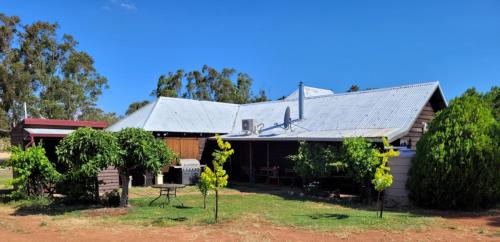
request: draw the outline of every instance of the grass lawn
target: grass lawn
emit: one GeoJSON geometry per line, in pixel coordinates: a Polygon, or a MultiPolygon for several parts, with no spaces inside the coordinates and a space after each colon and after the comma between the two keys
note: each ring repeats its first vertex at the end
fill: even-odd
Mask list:
{"type": "Polygon", "coordinates": [[[12,171],[11,173],[10,169],[4,169],[0,168],[0,189],[9,189],[13,187],[9,184],[9,182],[12,178],[12,171]]]}
{"type": "MultiPolygon", "coordinates": [[[[338,229],[339,227],[348,228],[375,228],[402,229],[410,227],[418,227],[432,223],[432,219],[399,212],[387,212],[383,219],[376,218],[375,212],[366,210],[362,208],[355,208],[319,202],[283,198],[277,195],[261,194],[251,195],[221,195],[220,200],[220,217],[222,222],[231,220],[244,219],[259,221],[267,221],[279,225],[285,225],[324,230],[338,229]]],[[[177,225],[181,223],[189,225],[212,223],[214,214],[213,209],[213,197],[210,197],[207,210],[203,209],[202,200],[199,195],[186,195],[179,197],[184,201],[186,208],[175,206],[168,206],[164,208],[157,206],[147,206],[151,198],[138,198],[131,201],[133,207],[129,213],[116,219],[121,222],[139,223],[145,225],[155,225],[164,226],[177,225]]]]}
{"type": "MultiPolygon", "coordinates": [[[[282,194],[256,193],[250,193],[228,188],[223,190],[220,194],[220,222],[242,221],[264,223],[327,231],[343,229],[353,229],[357,230],[372,229],[382,229],[401,230],[411,228],[415,229],[424,228],[433,224],[434,218],[416,215],[406,212],[385,212],[382,219],[376,217],[376,213],[367,207],[359,205],[343,205],[317,201],[306,200],[296,196],[290,196],[282,194]]],[[[192,226],[209,224],[213,223],[214,211],[214,196],[209,196],[208,200],[207,209],[203,209],[203,199],[194,187],[189,187],[179,192],[179,198],[184,202],[184,207],[178,206],[179,202],[175,200],[170,205],[160,206],[165,199],[160,199],[149,207],[149,203],[158,192],[150,188],[132,188],[130,202],[132,206],[128,211],[117,215],[112,209],[101,213],[95,213],[96,210],[80,207],[68,207],[61,205],[54,206],[48,205],[48,200],[34,201],[10,202],[8,205],[17,207],[17,212],[29,214],[50,214],[60,218],[65,217],[85,217],[92,216],[102,224],[127,224],[149,226],[175,226],[179,225],[192,226]]]]}

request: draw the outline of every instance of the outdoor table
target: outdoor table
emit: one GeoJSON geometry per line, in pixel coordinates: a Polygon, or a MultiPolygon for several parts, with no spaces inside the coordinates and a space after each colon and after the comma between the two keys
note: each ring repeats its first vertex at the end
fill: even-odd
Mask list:
{"type": "Polygon", "coordinates": [[[152,204],[152,203],[163,196],[165,196],[166,200],[167,200],[167,204],[170,204],[170,198],[174,198],[178,200],[181,204],[182,208],[183,206],[183,204],[181,200],[177,198],[176,194],[176,190],[179,188],[183,188],[186,186],[182,184],[155,184],[157,185],[153,185],[150,187],[160,189],[160,195],[150,202],[149,205],[150,207],[152,204]]]}
{"type": "Polygon", "coordinates": [[[280,177],[279,176],[279,167],[277,166],[273,166],[275,167],[260,167],[259,170],[258,176],[262,176],[266,178],[266,183],[270,183],[271,180],[276,180],[278,185],[279,185],[279,181],[280,177]]]}

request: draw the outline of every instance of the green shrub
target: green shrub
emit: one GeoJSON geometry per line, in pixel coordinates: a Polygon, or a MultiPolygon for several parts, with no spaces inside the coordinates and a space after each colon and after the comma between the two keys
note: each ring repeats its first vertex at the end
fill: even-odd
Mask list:
{"type": "Polygon", "coordinates": [[[104,206],[111,207],[118,207],[120,204],[120,194],[118,190],[116,189],[113,190],[105,193],[102,198],[101,201],[102,202],[104,206]]]}
{"type": "Polygon", "coordinates": [[[344,165],[340,162],[341,158],[337,148],[333,146],[322,143],[306,142],[301,142],[297,152],[298,153],[287,157],[295,162],[294,167],[297,173],[302,179],[304,185],[321,178],[329,176],[333,170],[338,170],[342,169],[344,165]]]}
{"type": "Polygon", "coordinates": [[[407,185],[410,191],[410,197],[416,204],[427,207],[446,209],[469,209],[492,206],[499,202],[500,194],[499,124],[493,117],[491,107],[485,102],[483,97],[470,89],[466,94],[453,100],[447,108],[438,113],[429,126],[428,130],[417,144],[417,153],[410,170],[410,175],[407,185]]]}
{"type": "Polygon", "coordinates": [[[61,141],[56,150],[57,155],[60,162],[67,166],[67,170],[62,181],[58,187],[67,197],[67,202],[96,202],[99,200],[98,187],[99,186],[97,178],[98,173],[109,166],[115,161],[120,158],[120,151],[116,137],[112,134],[105,131],[88,128],[79,128],[61,141]]]}
{"type": "Polygon", "coordinates": [[[347,138],[343,140],[342,147],[342,161],[345,165],[345,169],[354,179],[358,183],[364,185],[369,184],[374,174],[377,167],[380,163],[380,159],[377,155],[377,151],[370,142],[363,138],[359,137],[357,138],[347,138]]]}
{"type": "Polygon", "coordinates": [[[12,156],[9,160],[1,165],[5,167],[12,167],[15,177],[12,181],[15,190],[13,195],[17,197],[22,197],[26,196],[30,197],[35,196],[42,197],[45,192],[52,193],[53,191],[53,184],[59,180],[60,174],[55,169],[53,165],[46,156],[45,149],[40,145],[30,147],[25,150],[15,146],[11,147],[12,156]]]}
{"type": "Polygon", "coordinates": [[[345,139],[340,147],[324,143],[306,142],[301,142],[297,154],[288,157],[295,162],[294,167],[298,174],[303,180],[304,184],[332,175],[333,173],[342,171],[353,177],[358,184],[370,187],[370,182],[377,166],[380,162],[373,144],[360,137],[358,138],[349,138],[345,139]]]}

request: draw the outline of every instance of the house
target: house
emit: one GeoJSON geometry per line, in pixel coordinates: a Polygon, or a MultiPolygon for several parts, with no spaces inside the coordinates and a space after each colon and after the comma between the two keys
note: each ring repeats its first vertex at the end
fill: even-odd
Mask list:
{"type": "MultiPolygon", "coordinates": [[[[46,152],[47,157],[53,162],[55,163],[56,168],[59,172],[63,172],[63,166],[57,163],[57,156],[55,152],[56,147],[62,139],[75,130],[81,127],[90,127],[96,129],[103,129],[107,127],[107,123],[98,121],[84,121],[62,120],[50,119],[30,118],[26,118],[14,127],[11,132],[11,144],[26,147],[37,144],[42,144],[46,152]]],[[[111,167],[100,172],[97,179],[102,182],[99,186],[99,193],[103,193],[111,191],[119,187],[118,180],[119,179],[117,171],[111,167]]]]}
{"type": "Polygon", "coordinates": [[[230,140],[236,152],[227,168],[233,179],[252,180],[256,169],[260,167],[279,166],[284,169],[293,167],[293,163],[285,157],[296,152],[300,141],[329,142],[340,142],[347,137],[364,137],[378,143],[382,137],[387,137],[390,143],[396,146],[406,146],[411,150],[416,148],[416,144],[437,111],[446,107],[447,103],[438,81],[418,84],[345,93],[334,93],[329,90],[307,87],[301,83],[298,90],[282,100],[247,104],[235,104],[177,98],[161,97],[106,129],[114,132],[127,127],[138,127],[152,132],[156,136],[165,140],[168,146],[180,154],[181,158],[191,158],[201,160],[203,164],[210,160],[210,153],[214,147],[213,136],[218,133],[226,140],[230,140]]]}

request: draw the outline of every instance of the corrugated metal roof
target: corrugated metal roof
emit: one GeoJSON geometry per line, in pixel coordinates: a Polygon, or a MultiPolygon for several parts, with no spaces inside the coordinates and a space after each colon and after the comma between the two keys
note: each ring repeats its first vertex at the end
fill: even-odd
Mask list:
{"type": "Polygon", "coordinates": [[[232,131],[234,122],[239,105],[235,104],[205,101],[177,98],[160,97],[154,102],[149,104],[111,126],[106,130],[113,131],[117,131],[127,127],[139,127],[149,131],[162,131],[175,132],[198,133],[228,133],[232,131]]]}
{"type": "Polygon", "coordinates": [[[76,130],[70,129],[55,129],[37,128],[25,128],[26,131],[31,134],[42,135],[40,134],[47,135],[67,135],[71,133],[76,130]]]}
{"type": "Polygon", "coordinates": [[[420,112],[436,90],[440,91],[438,82],[433,82],[412,85],[355,92],[327,95],[305,98],[304,103],[304,119],[298,121],[298,100],[286,100],[247,104],[242,105],[174,98],[160,98],[154,103],[144,107],[116,124],[107,129],[115,132],[125,127],[141,127],[151,131],[199,133],[216,133],[225,134],[224,138],[230,140],[340,140],[345,137],[363,137],[374,138],[387,137],[392,141],[406,134],[411,128],[420,112]],[[254,119],[257,124],[263,124],[260,134],[243,135],[241,124],[243,119],[254,119]],[[287,107],[291,108],[292,129],[283,129],[284,114],[287,107]]]}
{"type": "MultiPolygon", "coordinates": [[[[327,89],[323,89],[306,86],[304,86],[304,96],[305,98],[321,96],[328,95],[332,95],[334,94],[333,91],[327,89]]],[[[299,90],[298,89],[285,98],[285,100],[291,100],[298,99],[299,94],[299,90]]]]}

